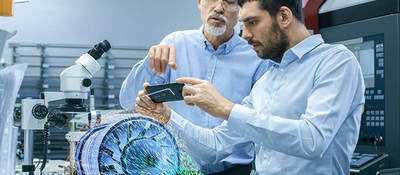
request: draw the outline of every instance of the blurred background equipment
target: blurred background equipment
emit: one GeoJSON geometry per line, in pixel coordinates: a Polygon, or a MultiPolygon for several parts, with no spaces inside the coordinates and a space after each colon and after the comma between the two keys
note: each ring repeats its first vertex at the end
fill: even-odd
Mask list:
{"type": "Polygon", "coordinates": [[[25,71],[27,68],[27,64],[17,64],[12,66],[0,69],[0,163],[0,174],[14,174],[15,171],[16,157],[15,153],[17,152],[17,140],[19,132],[18,128],[14,124],[13,114],[14,112],[14,105],[17,97],[17,93],[21,84],[25,71]]]}
{"type": "Polygon", "coordinates": [[[0,59],[2,59],[2,56],[3,50],[5,46],[6,41],[12,37],[17,33],[17,31],[11,32],[5,31],[7,30],[0,29],[0,59]]]}
{"type": "Polygon", "coordinates": [[[13,4],[18,3],[22,3],[29,2],[29,0],[0,0],[0,16],[4,16],[8,17],[13,16],[14,6],[13,4]]]}
{"type": "Polygon", "coordinates": [[[13,12],[13,0],[0,0],[0,16],[12,16],[13,12]]]}
{"type": "MultiPolygon", "coordinates": [[[[9,45],[12,50],[12,64],[21,63],[28,63],[27,75],[25,77],[19,93],[19,97],[16,102],[20,104],[21,99],[30,98],[40,98],[41,92],[50,91],[60,91],[60,73],[74,63],[74,61],[84,52],[86,52],[93,46],[80,44],[65,44],[43,43],[10,43],[9,45]]],[[[118,96],[120,87],[125,77],[129,72],[133,65],[144,57],[147,53],[148,48],[135,46],[113,46],[108,52],[104,53],[102,58],[96,61],[100,64],[101,68],[91,79],[92,83],[91,88],[94,89],[95,108],[103,110],[112,109],[120,109],[118,96]]]]}

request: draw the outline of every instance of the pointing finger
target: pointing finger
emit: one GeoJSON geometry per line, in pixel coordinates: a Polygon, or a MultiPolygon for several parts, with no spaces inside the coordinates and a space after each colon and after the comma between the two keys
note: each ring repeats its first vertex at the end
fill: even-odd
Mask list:
{"type": "Polygon", "coordinates": [[[165,71],[169,61],[169,46],[162,46],[161,49],[161,53],[162,51],[161,56],[160,69],[161,69],[160,71],[161,73],[165,73],[165,71]]]}
{"type": "Polygon", "coordinates": [[[154,70],[155,72],[154,66],[155,68],[155,48],[156,50],[155,46],[152,46],[149,51],[150,65],[150,66],[153,72],[154,70]]]}
{"type": "Polygon", "coordinates": [[[162,73],[161,70],[161,59],[162,51],[161,47],[156,47],[155,52],[155,59],[154,57],[155,62],[154,67],[155,71],[157,74],[161,74],[162,73]]]}
{"type": "Polygon", "coordinates": [[[176,51],[174,46],[170,46],[169,53],[169,61],[168,65],[173,69],[175,70],[179,67],[178,66],[176,62],[176,51]]]}

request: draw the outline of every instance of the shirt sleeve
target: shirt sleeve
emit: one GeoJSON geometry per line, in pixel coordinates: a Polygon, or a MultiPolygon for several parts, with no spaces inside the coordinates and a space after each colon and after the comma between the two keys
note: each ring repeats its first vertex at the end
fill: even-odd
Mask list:
{"type": "MultiPolygon", "coordinates": [[[[358,86],[360,81],[359,77],[360,72],[358,64],[354,57],[350,54],[346,52],[340,52],[332,56],[337,58],[328,59],[321,63],[320,67],[316,73],[314,81],[314,85],[307,97],[307,106],[304,114],[295,119],[290,119],[284,116],[278,116],[266,113],[262,113],[251,108],[248,104],[251,104],[251,98],[245,98],[245,105],[235,105],[229,116],[228,123],[228,128],[232,130],[236,130],[239,135],[250,139],[257,143],[279,152],[308,159],[318,158],[323,156],[324,152],[329,146],[346,118],[351,113],[362,106],[363,102],[362,100],[353,104],[355,96],[360,96],[357,92],[361,92],[358,86]]],[[[252,92],[253,95],[264,92],[252,92]]]]}
{"type": "Polygon", "coordinates": [[[232,154],[236,149],[245,148],[249,148],[248,151],[252,151],[253,147],[248,147],[249,144],[253,143],[240,137],[233,132],[229,131],[226,124],[226,121],[217,127],[213,128],[214,129],[203,128],[193,124],[175,112],[171,110],[171,118],[166,127],[171,128],[184,143],[186,150],[195,160],[199,160],[210,163],[215,163],[220,161],[232,154]]]}
{"type": "MultiPolygon", "coordinates": [[[[139,91],[143,89],[143,83],[146,82],[150,83],[152,85],[163,84],[169,81],[169,68],[167,68],[166,74],[162,75],[158,75],[150,69],[149,57],[148,53],[145,58],[135,64],[128,75],[122,83],[119,96],[119,100],[121,107],[127,110],[133,110],[135,105],[136,98],[139,91]]],[[[168,35],[159,43],[161,44],[174,43],[172,35],[168,35]]]]}
{"type": "Polygon", "coordinates": [[[131,110],[134,109],[135,105],[136,98],[139,91],[143,89],[143,82],[147,82],[153,85],[154,84],[160,84],[166,81],[164,77],[156,74],[150,69],[149,59],[148,54],[144,59],[135,64],[134,66],[128,75],[123,82],[121,86],[119,97],[119,99],[121,107],[127,110],[131,110]]]}

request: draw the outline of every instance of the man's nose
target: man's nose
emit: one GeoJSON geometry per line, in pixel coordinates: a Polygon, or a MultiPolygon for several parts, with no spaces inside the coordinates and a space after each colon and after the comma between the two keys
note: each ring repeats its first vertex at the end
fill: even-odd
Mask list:
{"type": "Polygon", "coordinates": [[[218,1],[214,9],[215,12],[221,14],[223,14],[225,10],[224,6],[222,1],[218,1]]]}
{"type": "Polygon", "coordinates": [[[242,32],[242,36],[245,40],[249,41],[252,37],[252,34],[244,27],[243,26],[242,32]]]}

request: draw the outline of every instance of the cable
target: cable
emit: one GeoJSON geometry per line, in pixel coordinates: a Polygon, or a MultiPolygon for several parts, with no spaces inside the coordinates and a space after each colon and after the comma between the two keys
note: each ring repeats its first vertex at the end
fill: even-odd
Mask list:
{"type": "Polygon", "coordinates": [[[92,116],[91,115],[91,110],[88,114],[88,129],[91,129],[92,126],[91,125],[92,116]]]}
{"type": "Polygon", "coordinates": [[[41,175],[45,167],[47,160],[47,148],[49,132],[49,124],[47,121],[44,125],[43,136],[43,159],[42,164],[40,168],[40,173],[41,175]]]}
{"type": "Polygon", "coordinates": [[[90,88],[90,100],[89,107],[88,122],[88,128],[89,130],[92,126],[91,127],[92,114],[91,116],[92,112],[95,112],[95,104],[94,99],[95,101],[94,94],[94,88],[90,88]]]}

